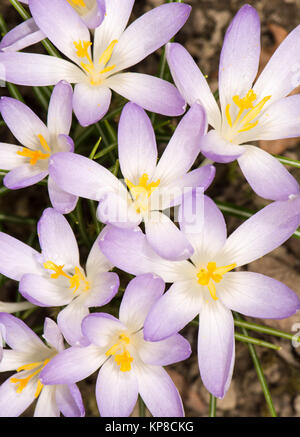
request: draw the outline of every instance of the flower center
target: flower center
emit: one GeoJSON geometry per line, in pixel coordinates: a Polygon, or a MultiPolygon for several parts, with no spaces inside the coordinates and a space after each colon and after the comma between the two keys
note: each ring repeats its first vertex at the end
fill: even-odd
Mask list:
{"type": "MultiPolygon", "coordinates": [[[[28,375],[28,376],[24,378],[20,378],[12,377],[10,380],[11,383],[15,383],[18,384],[17,389],[17,393],[21,393],[28,383],[35,375],[39,374],[48,363],[51,359],[46,359],[46,360],[38,362],[36,362],[24,365],[18,368],[17,371],[18,373],[22,371],[28,371],[33,370],[33,372],[28,375]]],[[[35,398],[37,398],[40,394],[43,387],[43,385],[40,380],[38,380],[37,387],[35,394],[35,398]]]]}
{"type": "Polygon", "coordinates": [[[88,61],[87,63],[81,62],[81,66],[85,71],[88,75],[91,85],[101,85],[104,79],[103,75],[112,71],[116,66],[116,65],[107,66],[107,64],[110,60],[115,46],[119,40],[113,40],[100,57],[97,65],[95,65],[92,59],[90,54],[89,49],[92,44],[90,41],[85,41],[79,40],[78,42],[74,41],[74,45],[77,51],[76,54],[80,59],[84,58],[88,61]]]}
{"type": "Polygon", "coordinates": [[[255,105],[253,105],[257,97],[257,96],[251,88],[243,99],[237,95],[232,98],[233,102],[240,109],[234,122],[231,116],[230,110],[231,104],[227,104],[225,113],[227,121],[231,129],[231,131],[227,139],[230,141],[232,141],[234,137],[240,133],[248,131],[254,128],[259,122],[259,120],[255,120],[260,114],[268,100],[272,97],[271,96],[267,96],[263,98],[260,102],[255,105]]]}
{"type": "Polygon", "coordinates": [[[126,372],[131,370],[131,364],[133,360],[133,359],[128,351],[126,347],[130,342],[129,338],[126,334],[122,333],[119,335],[119,339],[116,344],[115,344],[106,352],[106,356],[112,356],[116,357],[114,358],[119,367],[122,372],[126,372]]]}
{"type": "Polygon", "coordinates": [[[161,184],[159,179],[155,182],[148,183],[149,178],[148,174],[144,173],[139,179],[138,185],[135,185],[127,179],[124,179],[128,187],[133,198],[135,204],[136,212],[139,213],[147,211],[150,197],[154,190],[161,184]]]}
{"type": "Polygon", "coordinates": [[[44,160],[49,158],[51,154],[51,150],[47,142],[43,136],[43,135],[40,134],[36,136],[38,136],[40,143],[42,147],[47,153],[43,153],[42,151],[38,150],[31,150],[27,148],[23,148],[22,150],[17,152],[18,155],[25,157],[30,158],[30,165],[36,165],[36,163],[40,160],[44,160]]]}
{"type": "Polygon", "coordinates": [[[43,265],[45,269],[52,270],[55,272],[51,274],[51,278],[56,279],[62,276],[68,279],[70,284],[69,287],[71,289],[75,288],[74,289],[73,293],[76,293],[79,288],[80,287],[82,291],[88,291],[90,288],[90,282],[88,281],[83,273],[79,267],[75,267],[75,273],[74,275],[70,275],[63,271],[64,265],[57,265],[51,261],[46,261],[43,265]]]}
{"type": "Polygon", "coordinates": [[[233,264],[221,267],[217,267],[215,262],[209,262],[206,268],[201,268],[197,275],[199,285],[207,286],[209,290],[211,296],[213,300],[218,300],[218,297],[216,295],[216,288],[214,282],[219,283],[222,279],[223,275],[236,267],[236,264],[233,264]]]}

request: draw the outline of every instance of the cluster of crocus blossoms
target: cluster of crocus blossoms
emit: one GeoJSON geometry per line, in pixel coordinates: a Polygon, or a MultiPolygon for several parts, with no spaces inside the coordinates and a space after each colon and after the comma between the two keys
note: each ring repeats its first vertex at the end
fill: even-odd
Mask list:
{"type": "Polygon", "coordinates": [[[192,353],[190,344],[179,332],[199,315],[198,352],[199,370],[204,385],[213,396],[223,399],[230,385],[235,361],[234,321],[232,311],[255,318],[286,318],[300,310],[300,301],[296,293],[280,282],[265,275],[243,270],[244,266],[270,252],[288,240],[300,224],[300,188],[297,181],[276,158],[249,143],[259,139],[276,139],[300,136],[300,96],[287,96],[299,84],[292,65],[300,64],[300,28],[296,28],[282,43],[256,81],[260,51],[260,23],[256,10],[247,4],[236,15],[227,31],[221,55],[219,77],[220,108],[197,65],[183,46],[174,42],[166,45],[166,56],[175,85],[157,77],[135,72],[124,72],[170,41],[187,21],[191,7],[183,3],[167,3],[151,10],[128,25],[135,0],[27,0],[32,17],[5,35],[0,44],[0,79],[19,85],[36,86],[54,85],[48,109],[47,125],[23,102],[4,96],[0,102],[0,113],[19,144],[0,143],[0,169],[8,171],[3,181],[8,190],[26,188],[47,178],[50,203],[39,219],[37,229],[40,251],[6,233],[0,231],[0,273],[17,282],[24,302],[0,302],[0,372],[13,372],[0,387],[0,416],[19,416],[36,400],[34,416],[85,416],[84,401],[76,384],[97,371],[96,398],[100,416],[130,416],[140,395],[152,416],[183,417],[184,409],[179,392],[164,367],[188,359],[192,353]],[[272,202],[244,222],[228,238],[224,217],[215,202],[203,193],[213,182],[216,170],[212,163],[197,167],[197,159],[201,153],[210,160],[225,164],[237,160],[249,184],[258,195],[272,202]],[[71,136],[73,110],[82,127],[99,122],[109,110],[113,90],[130,101],[123,106],[118,126],[118,152],[121,178],[94,160],[78,154],[71,136]],[[66,215],[74,210],[79,197],[98,202],[96,217],[103,227],[82,264],[75,234],[66,215]],[[168,116],[182,116],[160,158],[154,128],[145,110],[168,116]],[[11,314],[38,307],[56,308],[57,320],[45,318],[43,340],[20,319],[11,314]],[[66,58],[18,51],[47,38],[66,58]],[[121,283],[114,267],[135,276],[125,285],[118,312],[113,306],[121,283]],[[113,314],[100,310],[109,303],[113,314]]]}

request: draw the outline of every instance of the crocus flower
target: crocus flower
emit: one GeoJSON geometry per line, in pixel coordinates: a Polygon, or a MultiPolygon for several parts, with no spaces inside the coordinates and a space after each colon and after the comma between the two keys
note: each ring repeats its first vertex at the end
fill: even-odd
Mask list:
{"type": "Polygon", "coordinates": [[[19,291],[27,300],[36,305],[47,307],[58,306],[67,306],[58,314],[58,324],[69,344],[78,344],[82,341],[81,326],[81,321],[89,312],[89,307],[102,306],[109,302],[117,292],[119,285],[119,279],[117,273],[107,272],[113,267],[102,254],[98,245],[100,234],[93,246],[87,259],[86,273],[80,265],[78,246],[72,230],[65,217],[49,207],[44,212],[38,224],[38,234],[42,253],[40,254],[31,247],[4,233],[0,233],[0,272],[9,278],[20,281],[19,291]]]}
{"type": "Polygon", "coordinates": [[[269,205],[251,217],[226,239],[226,225],[222,214],[210,198],[194,193],[185,197],[185,206],[181,213],[181,228],[192,244],[195,251],[190,261],[173,262],[164,260],[152,251],[141,230],[123,230],[108,225],[100,241],[101,250],[116,266],[132,274],[139,274],[151,271],[159,275],[167,282],[174,283],[169,289],[154,305],[144,323],[144,338],[149,341],[160,341],[177,332],[200,314],[198,345],[199,368],[204,385],[215,397],[223,398],[230,384],[234,362],[234,326],[231,309],[247,316],[279,319],[289,317],[300,309],[300,302],[296,294],[282,283],[267,276],[248,271],[230,272],[236,268],[243,266],[261,257],[279,246],[290,237],[300,223],[300,197],[286,201],[278,201],[269,205]],[[204,216],[192,214],[198,201],[204,205],[204,216]]]}
{"type": "Polygon", "coordinates": [[[46,384],[69,384],[84,379],[101,367],[97,380],[96,389],[96,394],[98,406],[101,416],[118,417],[129,416],[135,406],[139,393],[153,416],[167,417],[180,416],[184,414],[180,395],[171,379],[162,367],[189,358],[191,351],[189,343],[179,334],[172,335],[168,339],[153,343],[143,339],[143,325],[149,311],[162,294],[164,290],[164,282],[158,277],[151,274],[146,274],[135,278],[131,281],[125,291],[120,307],[119,320],[109,314],[101,313],[94,313],[83,319],[82,330],[92,344],[86,347],[72,347],[58,355],[43,371],[40,378],[46,384]]]}
{"type": "Polygon", "coordinates": [[[209,186],[215,175],[215,168],[210,165],[188,172],[200,151],[199,145],[201,137],[206,131],[207,124],[204,109],[196,103],[182,119],[158,163],[157,162],[157,148],[154,131],[150,121],[144,110],[135,104],[129,102],[123,110],[119,125],[118,137],[120,166],[128,189],[121,182],[102,166],[87,158],[78,155],[67,153],[52,157],[50,166],[51,175],[59,186],[72,194],[100,201],[98,209],[98,217],[100,221],[122,227],[136,227],[143,219],[145,222],[147,239],[151,245],[161,256],[172,259],[187,259],[193,250],[188,241],[166,214],[160,212],[180,203],[184,192],[195,187],[202,187],[204,191],[209,186]]]}
{"type": "MultiPolygon", "coordinates": [[[[47,37],[38,27],[33,18],[32,17],[14,28],[3,37],[0,43],[0,50],[7,51],[17,51],[39,42],[47,37]]],[[[65,0],[77,13],[84,22],[88,28],[93,29],[99,26],[103,20],[105,15],[105,0],[65,0]]],[[[20,2],[28,5],[28,0],[20,0],[20,2]]]]}
{"type": "Polygon", "coordinates": [[[40,373],[55,356],[64,349],[63,338],[56,324],[53,320],[46,318],[44,326],[44,335],[47,345],[21,320],[9,314],[0,313],[0,326],[5,333],[5,340],[11,349],[4,349],[0,368],[0,372],[17,371],[14,375],[8,378],[0,387],[0,417],[15,417],[21,415],[37,398],[34,417],[57,417],[61,414],[68,417],[82,417],[85,413],[80,392],[75,384],[51,386],[44,386],[40,379],[40,373]]]}
{"type": "Polygon", "coordinates": [[[300,52],[298,48],[300,43],[300,26],[294,29],[281,44],[271,58],[253,86],[258,71],[260,52],[260,24],[258,15],[254,8],[246,4],[238,12],[227,31],[222,50],[219,69],[219,91],[221,111],[203,75],[189,53],[179,44],[170,44],[167,48],[167,57],[174,81],[181,93],[189,104],[199,101],[206,109],[209,123],[212,128],[201,142],[202,153],[208,158],[216,162],[225,163],[237,160],[244,175],[255,192],[263,198],[274,200],[285,200],[291,195],[300,193],[299,184],[277,159],[258,147],[251,145],[254,140],[270,140],[300,136],[300,95],[286,97],[299,83],[300,52]]]}
{"type": "Polygon", "coordinates": [[[134,22],[125,30],[135,0],[109,0],[106,5],[106,14],[102,24],[95,29],[93,55],[91,51],[92,44],[89,31],[76,12],[71,9],[65,0],[53,0],[49,1],[29,0],[29,6],[35,22],[50,40],[70,61],[45,55],[22,53],[0,53],[0,62],[3,70],[0,74],[0,79],[22,85],[34,85],[39,86],[55,84],[63,79],[76,84],[74,92],[73,105],[74,111],[80,123],[85,126],[95,123],[103,117],[108,110],[111,99],[111,89],[148,110],[171,116],[184,113],[185,104],[177,89],[169,82],[147,75],[136,73],[121,73],[121,71],[134,65],[169,41],[185,23],[190,13],[190,6],[180,3],[162,5],[148,12],[134,22]],[[155,33],[153,29],[160,29],[155,33]]]}
{"type": "MultiPolygon", "coordinates": [[[[72,86],[66,82],[62,81],[54,88],[49,105],[47,127],[30,108],[18,100],[7,97],[2,97],[0,103],[0,112],[6,124],[16,138],[24,147],[0,142],[0,169],[9,170],[3,181],[7,188],[15,190],[33,185],[45,178],[49,174],[48,169],[49,160],[52,155],[64,151],[73,152],[74,146],[73,141],[68,135],[70,130],[72,118],[72,86]]],[[[64,214],[73,210],[77,202],[77,197],[65,192],[59,188],[49,175],[48,182],[48,189],[51,202],[55,209],[64,214]]]]}

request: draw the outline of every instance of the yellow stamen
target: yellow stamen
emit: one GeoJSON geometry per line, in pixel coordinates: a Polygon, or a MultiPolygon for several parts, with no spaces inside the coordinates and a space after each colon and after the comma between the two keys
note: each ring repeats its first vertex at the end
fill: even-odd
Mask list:
{"type": "Polygon", "coordinates": [[[73,7],[74,4],[76,6],[82,7],[86,7],[86,5],[84,1],[85,0],[67,0],[69,4],[73,7]],[[73,5],[72,4],[73,2],[73,5]]]}
{"type": "Polygon", "coordinates": [[[130,342],[130,341],[129,337],[125,334],[123,333],[119,335],[119,339],[118,342],[114,345],[106,352],[106,356],[114,356],[116,362],[120,367],[121,372],[126,372],[131,370],[131,364],[133,360],[133,359],[128,351],[126,347],[130,342]]]}
{"type": "Polygon", "coordinates": [[[89,48],[92,44],[90,41],[83,41],[79,40],[78,42],[74,41],[73,43],[77,51],[76,54],[79,58],[87,58],[92,65],[93,63],[88,50],[89,48]]]}
{"type": "Polygon", "coordinates": [[[160,178],[155,182],[148,183],[149,177],[146,173],[139,178],[139,184],[135,185],[127,179],[124,179],[129,189],[133,199],[135,203],[137,213],[141,213],[141,211],[147,211],[148,207],[148,202],[149,198],[153,192],[160,184],[160,178]]]}
{"type": "Polygon", "coordinates": [[[102,54],[98,61],[99,65],[106,65],[109,61],[112,55],[113,51],[113,50],[115,46],[118,42],[118,40],[113,40],[102,54]]]}
{"type": "Polygon", "coordinates": [[[214,282],[219,283],[222,279],[223,275],[235,268],[236,264],[232,264],[225,266],[221,267],[217,267],[215,262],[209,262],[206,268],[201,268],[197,275],[198,281],[199,284],[208,287],[210,294],[214,301],[219,299],[216,295],[216,288],[214,282]]]}
{"type": "Polygon", "coordinates": [[[74,292],[75,294],[83,282],[84,286],[83,291],[88,291],[90,288],[90,283],[86,278],[79,267],[75,267],[75,273],[74,275],[70,275],[66,273],[63,271],[64,265],[57,265],[51,261],[46,261],[48,262],[43,263],[44,268],[49,270],[53,270],[55,272],[51,274],[51,278],[56,279],[61,276],[66,277],[69,281],[70,287],[69,285],[70,290],[74,288],[73,294],[74,292]]]}
{"type": "Polygon", "coordinates": [[[240,109],[235,120],[233,124],[230,112],[230,104],[226,105],[225,114],[229,126],[233,129],[233,133],[232,137],[237,134],[253,129],[259,122],[259,120],[254,121],[260,114],[268,100],[272,97],[271,96],[267,96],[262,99],[258,104],[254,106],[253,104],[257,98],[257,96],[251,88],[243,99],[236,95],[232,98],[234,104],[240,109]],[[245,111],[248,111],[242,119],[241,118],[245,111]]]}
{"type": "MultiPolygon", "coordinates": [[[[19,367],[17,370],[18,373],[24,370],[30,370],[37,369],[32,373],[25,378],[19,378],[11,377],[10,382],[18,384],[17,389],[17,394],[21,393],[28,384],[28,383],[33,377],[41,372],[43,368],[47,365],[50,360],[51,359],[47,359],[43,361],[27,364],[19,367]]],[[[42,388],[43,388],[43,384],[38,379],[36,394],[35,392],[35,397],[37,398],[41,392],[42,388]]]]}
{"type": "Polygon", "coordinates": [[[25,157],[30,158],[30,162],[31,166],[36,164],[38,160],[44,160],[49,158],[51,153],[51,150],[47,142],[43,136],[43,135],[39,134],[38,136],[41,145],[44,150],[50,153],[43,153],[42,151],[38,150],[33,150],[26,148],[22,148],[22,150],[17,152],[18,155],[25,157]]]}

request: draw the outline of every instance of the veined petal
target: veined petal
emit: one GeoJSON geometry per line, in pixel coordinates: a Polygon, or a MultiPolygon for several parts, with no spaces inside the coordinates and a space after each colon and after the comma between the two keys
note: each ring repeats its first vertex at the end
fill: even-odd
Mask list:
{"type": "Polygon", "coordinates": [[[88,29],[74,9],[71,6],[68,2],[60,0],[53,0],[49,3],[38,0],[30,0],[29,3],[30,10],[35,21],[38,26],[56,47],[69,58],[79,65],[81,61],[76,54],[74,42],[85,41],[90,41],[90,35],[88,29]]]}
{"type": "Polygon", "coordinates": [[[184,417],[184,412],[181,398],[177,389],[171,378],[163,368],[158,366],[140,365],[139,367],[135,366],[136,373],[138,380],[138,389],[140,394],[148,409],[154,417],[184,417]]]}
{"type": "Polygon", "coordinates": [[[221,126],[221,114],[219,108],[206,80],[193,58],[183,46],[177,43],[168,43],[166,50],[167,59],[174,82],[181,94],[189,105],[191,106],[196,102],[201,104],[205,109],[207,114],[208,122],[213,128],[219,130],[221,126]]]}
{"type": "Polygon", "coordinates": [[[201,310],[199,323],[198,346],[198,356],[200,373],[204,385],[210,393],[219,398],[223,398],[226,392],[229,387],[232,375],[235,351],[234,332],[234,325],[231,311],[224,307],[222,303],[214,301],[204,304],[201,310]]]}
{"type": "Polygon", "coordinates": [[[224,218],[221,212],[214,202],[207,196],[204,196],[200,191],[193,191],[185,196],[179,210],[179,217],[180,227],[192,244],[195,251],[194,255],[192,257],[193,262],[197,265],[201,264],[201,263],[213,258],[224,245],[226,241],[227,232],[224,218]]]}
{"type": "Polygon", "coordinates": [[[85,347],[72,347],[61,352],[54,357],[41,372],[40,379],[43,384],[55,385],[58,384],[72,384],[86,378],[97,370],[107,358],[104,352],[101,352],[98,347],[92,345],[85,347]]]}
{"type": "Polygon", "coordinates": [[[139,349],[139,354],[143,362],[147,364],[158,366],[164,366],[168,365],[185,360],[190,356],[192,351],[189,342],[185,338],[178,334],[176,334],[169,337],[164,340],[153,342],[144,342],[139,349]]]}
{"type": "Polygon", "coordinates": [[[158,163],[154,176],[155,181],[157,179],[161,180],[161,185],[166,185],[178,180],[180,177],[184,176],[191,167],[200,152],[200,140],[207,130],[207,123],[205,109],[197,103],[195,103],[182,119],[178,125],[170,141],[158,163]]]}
{"type": "Polygon", "coordinates": [[[36,386],[31,380],[27,385],[22,392],[18,394],[16,390],[16,385],[11,382],[11,378],[16,378],[19,376],[18,372],[7,379],[0,387],[0,417],[17,417],[21,415],[30,405],[35,399],[36,386]]]}
{"type": "MultiPolygon", "coordinates": [[[[119,278],[117,274],[113,272],[97,272],[99,273],[95,276],[93,278],[90,292],[85,301],[85,305],[88,307],[99,307],[105,305],[110,302],[113,297],[117,294],[119,287],[120,283],[119,278]]],[[[98,249],[100,253],[99,244],[98,249]]]]}
{"type": "Polygon", "coordinates": [[[225,114],[226,105],[232,103],[232,98],[236,95],[244,97],[251,88],[258,71],[259,60],[260,56],[260,20],[257,12],[251,5],[244,5],[238,12],[231,23],[226,33],[220,58],[219,75],[219,87],[220,101],[223,114],[225,114]]]}
{"type": "Polygon", "coordinates": [[[119,366],[111,357],[102,367],[99,372],[96,385],[96,397],[99,410],[102,417],[126,417],[130,415],[138,399],[138,384],[135,372],[131,371],[127,372],[121,372],[119,366]]]}
{"type": "Polygon", "coordinates": [[[45,262],[50,260],[51,261],[58,265],[75,266],[79,266],[79,254],[77,242],[71,227],[65,217],[52,208],[47,208],[44,212],[38,223],[38,232],[39,240],[45,262]]]}
{"type": "Polygon", "coordinates": [[[97,122],[106,114],[109,108],[111,100],[111,93],[110,89],[106,87],[90,85],[88,82],[77,83],[74,90],[73,104],[74,108],[74,112],[79,122],[83,126],[88,126],[97,122]]]}
{"type": "Polygon", "coordinates": [[[56,402],[60,410],[65,417],[82,417],[85,415],[85,411],[82,399],[81,394],[78,388],[74,383],[70,385],[61,385],[56,388],[56,402]]]}
{"type": "Polygon", "coordinates": [[[43,337],[46,341],[51,347],[56,349],[59,352],[63,350],[64,350],[64,339],[60,330],[57,324],[51,319],[47,317],[45,320],[44,327],[44,332],[43,337]]]}
{"type": "Polygon", "coordinates": [[[147,241],[157,254],[164,258],[173,261],[181,261],[190,258],[194,251],[193,247],[185,235],[181,232],[167,215],[158,211],[151,211],[145,222],[145,229],[147,241]]]}
{"type": "Polygon", "coordinates": [[[87,9],[87,13],[82,15],[81,14],[81,18],[89,29],[94,29],[98,27],[102,22],[104,18],[106,13],[106,9],[105,0],[94,0],[91,4],[92,6],[94,2],[94,5],[90,11],[88,7],[87,9]]]}
{"type": "Polygon", "coordinates": [[[60,81],[55,87],[52,93],[51,98],[49,103],[48,114],[48,128],[51,133],[56,136],[62,134],[68,135],[70,131],[72,120],[72,103],[73,91],[71,85],[65,81],[60,81]]]}
{"type": "Polygon", "coordinates": [[[167,261],[155,253],[147,241],[146,237],[140,229],[126,230],[111,226],[107,226],[103,232],[102,237],[99,242],[101,250],[114,265],[129,273],[136,275],[152,272],[162,277],[164,281],[169,282],[193,277],[194,273],[194,268],[192,264],[187,261],[167,261]]]}
{"type": "Polygon", "coordinates": [[[124,293],[120,307],[119,316],[120,320],[124,325],[129,326],[132,330],[136,331],[142,328],[146,317],[154,303],[162,296],[165,287],[164,280],[150,273],[146,274],[140,275],[130,281],[124,293]]]}
{"type": "Polygon", "coordinates": [[[289,288],[282,283],[276,280],[264,275],[252,272],[228,272],[218,286],[218,294],[224,305],[231,309],[247,316],[263,318],[280,319],[289,317],[297,312],[300,308],[300,301],[297,295],[289,288]]]}
{"type": "Polygon", "coordinates": [[[300,188],[298,182],[278,160],[267,152],[257,147],[243,145],[245,151],[243,155],[237,160],[245,177],[252,188],[258,195],[266,199],[275,200],[287,200],[290,195],[296,195],[300,193],[300,188]]]}
{"type": "Polygon", "coordinates": [[[72,300],[73,296],[72,290],[67,287],[57,285],[55,280],[51,278],[47,278],[39,275],[31,274],[26,274],[22,276],[20,281],[19,290],[23,297],[38,306],[46,307],[61,306],[67,305],[72,300]]]}
{"type": "Polygon", "coordinates": [[[274,102],[286,96],[295,88],[299,85],[300,81],[299,69],[300,59],[300,54],[298,49],[300,38],[300,26],[297,26],[284,40],[277,49],[260,75],[255,84],[253,89],[256,94],[263,97],[268,96],[272,96],[265,106],[265,109],[274,102]]]}
{"type": "MultiPolygon", "coordinates": [[[[1,350],[3,355],[0,362],[0,372],[14,371],[20,367],[28,363],[28,359],[32,359],[32,349],[28,354],[28,349],[25,351],[6,349],[3,350],[1,346],[1,350]]],[[[3,328],[4,332],[5,334],[5,328],[4,330],[3,328]]]]}
{"type": "Polygon", "coordinates": [[[300,221],[300,196],[284,201],[276,201],[265,207],[250,218],[231,234],[216,259],[217,265],[225,265],[233,262],[240,266],[247,264],[261,257],[270,252],[285,242],[295,231],[299,225],[300,221]],[[224,264],[218,264],[219,261],[224,264]]]}
{"type": "Polygon", "coordinates": [[[40,143],[38,135],[42,135],[48,142],[50,138],[48,129],[40,119],[30,108],[23,103],[15,99],[8,97],[2,97],[0,103],[0,108],[1,114],[7,126],[19,142],[30,149],[40,149],[40,143]]]}
{"type": "Polygon", "coordinates": [[[122,323],[112,315],[104,313],[92,313],[87,316],[83,321],[82,326],[82,331],[85,336],[95,345],[99,348],[103,348],[107,347],[112,336],[118,332],[122,331],[127,329],[123,323],[122,323]]]}
{"type": "Polygon", "coordinates": [[[110,172],[105,168],[88,158],[73,153],[63,152],[54,155],[51,157],[49,167],[50,175],[59,186],[64,190],[74,195],[99,201],[107,192],[123,190],[125,189],[119,180],[110,172]]]}
{"type": "Polygon", "coordinates": [[[41,30],[37,26],[33,18],[30,18],[12,29],[12,30],[5,34],[1,41],[0,46],[0,50],[7,52],[15,52],[39,42],[45,38],[45,36],[41,30]]]}
{"type": "Polygon", "coordinates": [[[23,188],[34,185],[42,180],[48,175],[48,171],[41,171],[41,169],[37,167],[33,166],[29,164],[24,164],[20,166],[13,169],[4,177],[3,182],[6,187],[12,190],[20,189],[23,188]]]}
{"type": "Polygon", "coordinates": [[[29,273],[33,273],[40,274],[40,268],[37,259],[39,255],[37,251],[29,246],[9,235],[1,232],[0,235],[0,272],[9,278],[19,281],[24,274],[29,273]]]}
{"type": "Polygon", "coordinates": [[[125,31],[122,35],[114,51],[111,59],[111,63],[116,65],[116,71],[124,70],[131,66],[136,64],[153,52],[165,44],[178,32],[188,19],[191,9],[190,5],[174,3],[176,4],[165,4],[155,8],[146,13],[132,23],[125,31]],[[154,28],[159,29],[159,32],[153,32],[154,28]]]}
{"type": "Polygon", "coordinates": [[[121,171],[124,177],[134,184],[138,184],[140,178],[143,174],[147,174],[150,181],[157,163],[157,146],[154,131],[150,120],[145,111],[140,107],[133,103],[127,103],[122,112],[118,129],[118,148],[121,171]]]}
{"type": "Polygon", "coordinates": [[[144,338],[148,341],[157,341],[165,339],[181,330],[192,320],[199,314],[203,302],[202,287],[192,280],[183,280],[174,283],[170,288],[155,304],[146,319],[144,325],[144,338]]]}
{"type": "Polygon", "coordinates": [[[94,243],[88,257],[86,264],[86,270],[88,278],[92,280],[94,278],[100,273],[106,272],[112,269],[114,267],[100,250],[99,242],[101,239],[104,231],[102,231],[97,238],[94,243]]]}
{"type": "Polygon", "coordinates": [[[71,212],[75,209],[78,199],[78,197],[63,190],[57,185],[50,175],[48,178],[48,189],[50,200],[53,206],[56,211],[62,214],[67,214],[71,212]]]}
{"type": "Polygon", "coordinates": [[[42,390],[37,401],[37,402],[34,413],[34,417],[58,417],[60,416],[60,412],[56,402],[56,387],[50,386],[45,386],[42,390]]]}
{"type": "Polygon", "coordinates": [[[0,143],[0,168],[4,170],[11,170],[16,167],[18,167],[24,164],[26,160],[26,158],[22,156],[21,156],[17,153],[23,151],[23,147],[5,143],[0,143]]]}
{"type": "Polygon", "coordinates": [[[84,306],[85,296],[79,296],[71,302],[58,314],[57,321],[60,328],[65,338],[70,345],[75,346],[85,346],[89,344],[89,341],[83,336],[81,328],[82,320],[90,313],[88,308],[85,304],[84,306]]]}
{"type": "Polygon", "coordinates": [[[105,17],[101,25],[95,29],[94,44],[94,59],[98,60],[103,52],[109,45],[113,40],[118,40],[122,34],[128,22],[134,4],[134,0],[111,0],[108,2],[106,2],[106,12],[105,17]]]}
{"type": "Polygon", "coordinates": [[[105,81],[105,85],[109,87],[116,92],[127,99],[137,104],[146,110],[169,116],[178,116],[183,114],[185,110],[185,103],[175,86],[168,82],[159,78],[145,74],[137,73],[120,73],[109,78],[105,81]]]}
{"type": "Polygon", "coordinates": [[[41,86],[56,85],[59,81],[64,80],[70,83],[77,83],[86,80],[86,75],[80,68],[69,61],[52,56],[28,53],[21,53],[0,53],[0,63],[1,67],[0,72],[0,80],[6,81],[20,85],[37,86],[41,86]]]}
{"type": "Polygon", "coordinates": [[[245,150],[243,146],[233,144],[223,138],[219,135],[217,131],[211,130],[206,135],[202,137],[200,141],[201,145],[201,151],[205,157],[219,163],[228,163],[233,161],[240,157],[244,152],[245,150]]]}

